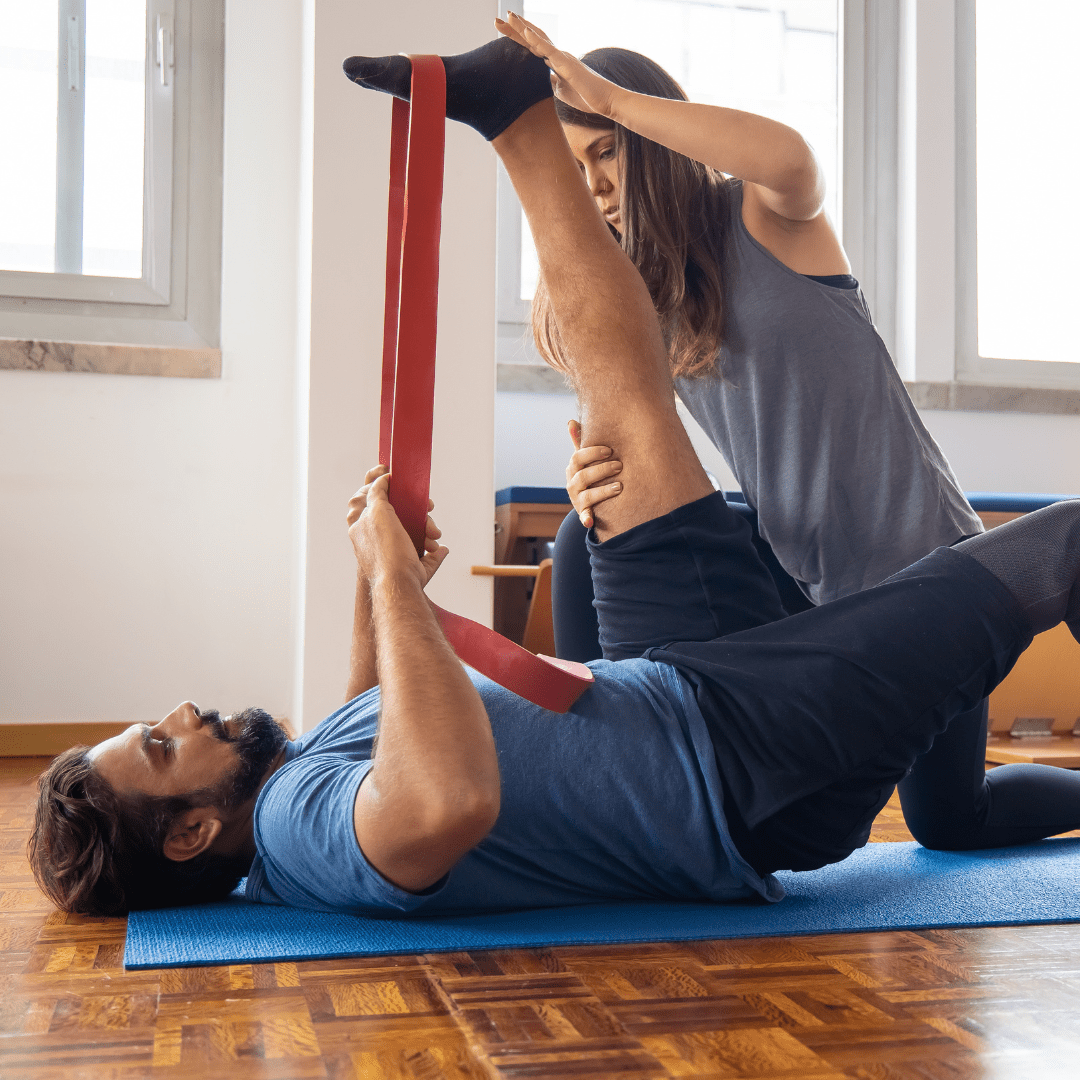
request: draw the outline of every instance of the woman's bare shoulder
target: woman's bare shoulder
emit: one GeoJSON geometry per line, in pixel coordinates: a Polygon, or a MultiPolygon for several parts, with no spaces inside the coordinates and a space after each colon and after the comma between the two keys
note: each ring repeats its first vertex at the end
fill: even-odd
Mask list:
{"type": "Polygon", "coordinates": [[[753,238],[787,267],[796,273],[823,276],[851,273],[851,268],[841,243],[824,209],[807,221],[798,221],[786,218],[770,208],[759,185],[743,181],[741,213],[744,225],[753,238]]]}

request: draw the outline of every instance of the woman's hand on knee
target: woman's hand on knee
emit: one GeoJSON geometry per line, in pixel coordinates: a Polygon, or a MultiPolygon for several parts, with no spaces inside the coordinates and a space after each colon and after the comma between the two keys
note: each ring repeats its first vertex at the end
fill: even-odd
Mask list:
{"type": "Polygon", "coordinates": [[[580,444],[580,425],[575,421],[569,421],[570,434],[576,448],[566,469],[566,488],[578,517],[587,529],[594,526],[593,507],[618,495],[622,489],[621,481],[611,479],[622,471],[622,463],[612,457],[613,449],[603,446],[593,446],[582,448],[580,444]]]}

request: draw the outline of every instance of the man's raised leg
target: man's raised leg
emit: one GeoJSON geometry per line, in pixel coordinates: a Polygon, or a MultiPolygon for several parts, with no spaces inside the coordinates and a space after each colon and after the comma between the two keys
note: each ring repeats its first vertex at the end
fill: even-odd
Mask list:
{"type": "Polygon", "coordinates": [[[750,527],[713,490],[677,414],[667,352],[650,295],[640,275],[604,223],[569,148],[551,100],[533,106],[492,142],[517,192],[530,225],[569,377],[577,394],[585,444],[610,446],[621,465],[622,492],[595,509],[596,526],[590,542],[593,581],[603,655],[610,660],[640,656],[647,648],[678,639],[708,640],[782,618],[785,613],[772,579],[753,546],[750,527]]]}
{"type": "MultiPolygon", "coordinates": [[[[623,494],[605,504],[598,515],[597,533],[602,540],[710,493],[712,489],[676,413],[666,351],[652,302],[641,276],[614,239],[598,211],[565,138],[554,108],[548,69],[543,61],[510,39],[497,38],[468,53],[442,58],[447,76],[447,116],[472,126],[490,141],[504,163],[528,219],[582,412],[583,438],[591,445],[610,445],[623,465],[623,494]]],[[[407,98],[410,91],[410,62],[405,56],[355,57],[345,60],[345,73],[358,85],[407,98]]]]}
{"type": "Polygon", "coordinates": [[[534,105],[492,142],[519,196],[533,235],[542,277],[549,295],[573,385],[579,399],[584,444],[611,446],[622,464],[623,493],[598,508],[596,532],[601,541],[710,493],[713,489],[676,413],[667,353],[650,295],[635,266],[621,249],[599,213],[564,136],[552,100],[534,105]]]}

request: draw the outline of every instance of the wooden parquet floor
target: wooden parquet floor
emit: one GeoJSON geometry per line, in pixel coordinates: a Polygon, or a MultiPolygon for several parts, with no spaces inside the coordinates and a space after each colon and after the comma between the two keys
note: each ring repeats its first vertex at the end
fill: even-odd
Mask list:
{"type": "MultiPolygon", "coordinates": [[[[680,1077],[841,1080],[958,1080],[977,1077],[1042,1080],[1080,1076],[1080,925],[838,935],[620,947],[584,947],[130,972],[121,968],[125,922],[66,916],[52,909],[33,883],[24,854],[36,773],[44,759],[0,759],[0,1076],[5,1080],[132,1080],[136,1078],[356,1078],[594,1080],[680,1077]]],[[[875,840],[907,839],[897,806],[889,806],[875,828],[875,840]]]]}

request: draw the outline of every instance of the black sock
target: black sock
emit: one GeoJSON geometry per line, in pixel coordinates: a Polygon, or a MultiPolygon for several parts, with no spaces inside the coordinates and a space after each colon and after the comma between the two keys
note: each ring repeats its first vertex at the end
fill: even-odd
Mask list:
{"type": "MultiPolygon", "coordinates": [[[[551,96],[550,72],[544,61],[508,38],[500,37],[470,52],[442,58],[446,69],[447,89],[447,117],[471,125],[490,142],[532,105],[551,96]]],[[[398,55],[373,58],[358,56],[348,58],[343,65],[346,76],[360,85],[408,100],[411,86],[411,63],[407,56],[398,55]]]]}

